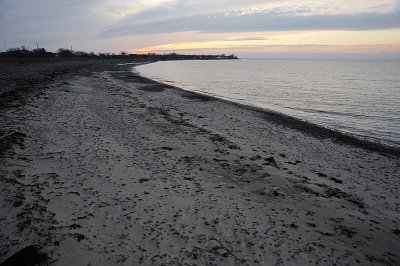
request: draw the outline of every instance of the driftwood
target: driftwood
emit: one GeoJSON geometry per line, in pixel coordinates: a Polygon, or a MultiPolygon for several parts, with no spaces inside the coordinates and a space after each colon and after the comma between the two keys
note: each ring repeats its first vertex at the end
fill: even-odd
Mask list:
{"type": "Polygon", "coordinates": [[[194,247],[194,248],[207,252],[223,256],[223,257],[227,257],[231,256],[232,257],[237,261],[241,263],[245,262],[247,260],[238,257],[231,251],[220,241],[217,239],[213,237],[210,237],[210,239],[215,241],[218,242],[219,246],[216,246],[210,249],[205,249],[195,246],[194,247]],[[225,252],[220,252],[217,250],[222,250],[225,252]]]}

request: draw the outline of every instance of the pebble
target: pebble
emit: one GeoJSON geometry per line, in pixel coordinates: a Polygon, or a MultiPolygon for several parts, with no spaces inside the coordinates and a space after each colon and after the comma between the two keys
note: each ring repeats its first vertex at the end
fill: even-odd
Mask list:
{"type": "Polygon", "coordinates": [[[140,183],[150,181],[150,179],[148,178],[142,177],[138,179],[140,180],[139,181],[140,183]]]}

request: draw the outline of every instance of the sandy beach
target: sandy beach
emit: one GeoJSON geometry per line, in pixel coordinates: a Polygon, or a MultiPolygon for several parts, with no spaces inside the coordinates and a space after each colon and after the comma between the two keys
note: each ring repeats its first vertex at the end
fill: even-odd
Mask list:
{"type": "Polygon", "coordinates": [[[400,260],[400,150],[366,142],[278,114],[182,90],[141,77],[132,72],[132,65],[119,65],[117,60],[0,65],[1,107],[0,120],[0,261],[5,265],[14,265],[24,259],[44,264],[59,265],[400,265],[400,260]]]}

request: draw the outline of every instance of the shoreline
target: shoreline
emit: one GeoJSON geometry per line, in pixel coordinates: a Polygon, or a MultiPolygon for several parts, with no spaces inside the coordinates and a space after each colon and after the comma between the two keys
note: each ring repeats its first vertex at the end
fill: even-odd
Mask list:
{"type": "MultiPolygon", "coordinates": [[[[399,215],[400,163],[396,152],[390,154],[363,148],[362,144],[348,145],[345,137],[328,131],[329,137],[321,137],[326,131],[290,117],[184,90],[136,75],[130,65],[120,66],[110,64],[85,66],[67,63],[66,70],[50,79],[32,80],[29,73],[24,76],[21,66],[21,81],[14,87],[24,93],[1,107],[0,121],[4,125],[0,135],[0,204],[3,210],[0,216],[3,225],[0,231],[0,262],[25,259],[32,262],[32,255],[51,265],[135,265],[139,264],[258,265],[296,264],[319,265],[358,264],[395,265],[400,263],[398,248],[400,243],[398,223],[399,215]]],[[[36,65],[32,68],[47,78],[51,65],[36,65]]]]}
{"type": "MultiPolygon", "coordinates": [[[[237,106],[238,107],[258,112],[266,116],[264,117],[272,122],[278,123],[288,127],[311,135],[315,137],[324,138],[331,138],[338,142],[373,151],[385,153],[399,157],[400,157],[400,147],[383,143],[378,140],[375,141],[367,137],[360,136],[330,128],[286,114],[266,108],[244,104],[204,93],[189,90],[160,81],[156,79],[152,79],[142,76],[136,71],[134,66],[132,70],[136,74],[144,78],[157,83],[162,84],[167,87],[171,87],[191,93],[200,95],[205,97],[204,100],[208,97],[237,106]]],[[[148,62],[149,64],[155,62],[148,62]]]]}

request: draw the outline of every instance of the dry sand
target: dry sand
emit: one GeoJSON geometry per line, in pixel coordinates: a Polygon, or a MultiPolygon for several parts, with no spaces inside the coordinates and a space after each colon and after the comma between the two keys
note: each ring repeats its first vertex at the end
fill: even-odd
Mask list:
{"type": "Polygon", "coordinates": [[[158,265],[162,264],[213,265],[317,265],[400,265],[399,189],[400,163],[399,151],[369,145],[335,133],[276,114],[188,92],[140,77],[131,72],[131,66],[118,66],[112,61],[107,63],[64,65],[42,66],[2,66],[2,87],[15,93],[2,94],[0,154],[0,261],[12,262],[22,258],[58,265],[158,265]],[[10,80],[9,72],[20,80],[35,80],[18,86],[10,80]],[[45,79],[36,77],[57,68],[60,72],[45,79]],[[21,77],[15,74],[15,69],[20,69],[21,77]],[[23,96],[15,92],[23,90],[23,96]]]}

